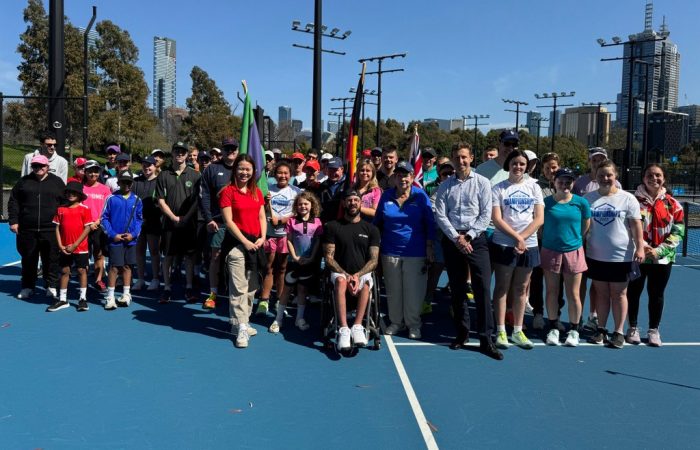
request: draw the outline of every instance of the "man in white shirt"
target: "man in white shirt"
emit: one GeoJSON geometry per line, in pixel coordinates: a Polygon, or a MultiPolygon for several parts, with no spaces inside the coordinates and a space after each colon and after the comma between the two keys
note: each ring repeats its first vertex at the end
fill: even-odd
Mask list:
{"type": "Polygon", "coordinates": [[[32,173],[31,165],[31,161],[34,156],[41,155],[46,156],[49,162],[49,172],[57,176],[62,179],[64,183],[67,181],[68,173],[68,164],[65,158],[59,155],[56,150],[57,140],[54,132],[46,131],[40,136],[41,147],[33,152],[25,155],[21,170],[21,177],[32,173]]]}

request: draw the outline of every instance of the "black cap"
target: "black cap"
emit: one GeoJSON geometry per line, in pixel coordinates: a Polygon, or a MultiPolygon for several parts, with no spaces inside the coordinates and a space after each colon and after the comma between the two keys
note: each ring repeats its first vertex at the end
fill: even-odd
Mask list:
{"type": "Polygon", "coordinates": [[[371,150],[371,156],[381,156],[382,154],[382,150],[380,147],[376,147],[371,150]]]}
{"type": "Polygon", "coordinates": [[[123,153],[121,153],[117,155],[116,160],[117,162],[122,161],[124,161],[129,162],[130,160],[131,159],[129,154],[123,153]]]}
{"type": "Polygon", "coordinates": [[[221,146],[222,149],[227,150],[226,147],[235,147],[236,149],[239,147],[239,143],[235,138],[231,137],[226,137],[228,138],[223,139],[221,146]]]}
{"type": "Polygon", "coordinates": [[[77,181],[69,181],[66,186],[65,191],[69,191],[77,193],[81,201],[86,200],[87,196],[88,195],[84,194],[83,187],[82,183],[81,183],[77,181]]]}
{"type": "Polygon", "coordinates": [[[156,161],[154,157],[149,155],[150,156],[147,156],[142,159],[142,163],[146,163],[154,165],[156,164],[156,161]]]}
{"type": "Polygon", "coordinates": [[[172,152],[175,152],[179,150],[183,150],[186,152],[190,151],[189,150],[188,146],[183,143],[184,142],[178,141],[172,145],[172,152]]]}
{"type": "Polygon", "coordinates": [[[426,147],[428,148],[423,149],[421,154],[424,155],[428,155],[432,157],[436,157],[437,155],[436,151],[432,148],[430,147],[426,147]]]}
{"type": "Polygon", "coordinates": [[[555,172],[554,179],[556,179],[562,177],[567,177],[572,179],[576,178],[573,171],[571,169],[567,168],[561,168],[555,172]]]}
{"type": "Polygon", "coordinates": [[[403,171],[412,174],[414,173],[414,169],[411,164],[407,161],[402,161],[398,163],[397,162],[395,169],[395,171],[403,171]]]}
{"type": "Polygon", "coordinates": [[[444,168],[448,167],[454,170],[455,168],[453,162],[448,160],[439,165],[438,172],[439,172],[444,168]]]}
{"type": "Polygon", "coordinates": [[[211,158],[210,153],[205,150],[201,150],[203,151],[200,151],[197,157],[198,160],[205,159],[206,159],[210,160],[211,158]]]}
{"type": "Polygon", "coordinates": [[[118,176],[118,182],[126,181],[133,182],[133,176],[131,172],[127,171],[122,171],[118,176]]]}
{"type": "Polygon", "coordinates": [[[347,189],[349,190],[345,190],[342,195],[342,199],[346,199],[346,198],[354,196],[362,198],[361,197],[361,196],[356,190],[352,189],[347,189]]]}

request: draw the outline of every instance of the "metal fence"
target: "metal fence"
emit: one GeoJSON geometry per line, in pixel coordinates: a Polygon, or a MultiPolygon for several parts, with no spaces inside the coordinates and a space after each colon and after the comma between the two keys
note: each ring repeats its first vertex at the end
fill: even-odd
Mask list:
{"type": "Polygon", "coordinates": [[[683,202],[685,227],[686,229],[686,234],[681,245],[682,245],[682,256],[700,256],[700,204],[686,201],[687,202],[683,202]]]}

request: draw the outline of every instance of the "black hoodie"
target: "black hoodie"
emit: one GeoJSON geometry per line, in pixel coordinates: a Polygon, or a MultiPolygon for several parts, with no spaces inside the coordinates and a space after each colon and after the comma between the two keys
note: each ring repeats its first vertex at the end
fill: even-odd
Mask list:
{"type": "Polygon", "coordinates": [[[47,231],[55,229],[55,225],[52,221],[59,207],[63,200],[65,185],[59,176],[50,173],[42,180],[38,180],[34,174],[23,176],[12,189],[8,205],[10,225],[19,224],[20,231],[47,231]]]}

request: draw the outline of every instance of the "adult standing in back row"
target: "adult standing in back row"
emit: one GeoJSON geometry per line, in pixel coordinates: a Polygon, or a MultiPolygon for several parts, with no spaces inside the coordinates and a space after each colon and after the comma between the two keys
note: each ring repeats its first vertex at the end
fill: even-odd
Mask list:
{"type": "Polygon", "coordinates": [[[40,136],[41,147],[33,152],[25,155],[21,171],[21,176],[32,174],[31,161],[36,156],[42,155],[46,157],[49,163],[48,169],[48,173],[58,176],[65,184],[68,176],[68,163],[63,157],[58,154],[56,146],[57,142],[56,135],[50,131],[46,131],[40,136]]]}

